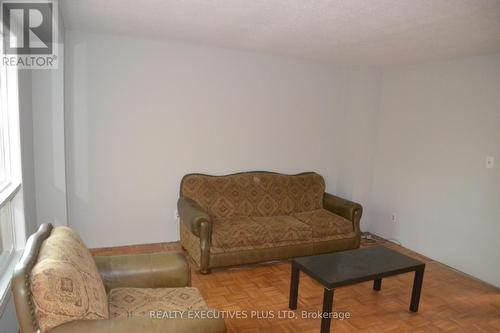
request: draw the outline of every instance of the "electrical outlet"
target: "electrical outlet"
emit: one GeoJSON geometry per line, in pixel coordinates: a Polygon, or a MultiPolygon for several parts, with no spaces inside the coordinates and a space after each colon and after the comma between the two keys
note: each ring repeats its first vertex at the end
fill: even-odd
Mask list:
{"type": "Polygon", "coordinates": [[[174,219],[176,220],[180,219],[179,218],[178,210],[176,209],[173,214],[174,214],[174,219]]]}
{"type": "Polygon", "coordinates": [[[392,213],[391,216],[391,221],[395,223],[397,222],[397,217],[396,213],[392,213]]]}
{"type": "Polygon", "coordinates": [[[487,169],[491,169],[494,168],[494,157],[492,156],[486,156],[485,165],[485,166],[487,169]]]}

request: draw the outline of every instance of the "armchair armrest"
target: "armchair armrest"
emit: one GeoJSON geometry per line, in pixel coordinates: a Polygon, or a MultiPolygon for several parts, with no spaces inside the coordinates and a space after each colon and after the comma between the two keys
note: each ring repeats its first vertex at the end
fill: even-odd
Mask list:
{"type": "Polygon", "coordinates": [[[131,255],[101,256],[94,257],[97,268],[103,280],[106,290],[121,287],[152,288],[183,287],[190,286],[191,282],[190,267],[184,255],[180,252],[166,252],[162,253],[131,255]]]}
{"type": "Polygon", "coordinates": [[[193,200],[189,198],[181,196],[178,200],[178,211],[180,222],[185,224],[192,233],[197,236],[200,237],[203,222],[207,222],[208,227],[210,236],[211,226],[212,222],[210,216],[193,200]]]}
{"type": "Polygon", "coordinates": [[[324,208],[328,210],[353,222],[353,228],[356,233],[360,233],[360,221],[362,214],[363,210],[362,206],[358,203],[353,202],[333,195],[325,192],[323,199],[323,204],[324,208]]]}

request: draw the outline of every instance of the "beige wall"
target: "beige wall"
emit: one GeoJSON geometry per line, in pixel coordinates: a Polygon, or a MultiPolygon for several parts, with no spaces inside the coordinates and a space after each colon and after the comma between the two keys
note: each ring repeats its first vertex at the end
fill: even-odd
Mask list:
{"type": "Polygon", "coordinates": [[[170,43],[66,31],[66,121],[69,224],[77,230],[91,247],[178,240],[178,224],[174,218],[180,178],[190,172],[221,174],[250,170],[269,170],[290,173],[314,170],[325,176],[328,190],[341,193],[347,197],[365,201],[370,184],[371,154],[375,91],[373,87],[378,78],[375,72],[359,70],[336,70],[332,67],[278,57],[177,43],[170,43]]]}
{"type": "Polygon", "coordinates": [[[373,178],[372,205],[367,217],[370,224],[369,230],[384,237],[396,239],[409,248],[500,287],[500,270],[498,264],[500,250],[500,55],[495,55],[384,70],[381,83],[381,103],[373,178]],[[497,162],[494,169],[485,169],[485,159],[487,155],[495,156],[497,162]],[[397,214],[397,223],[391,221],[392,212],[397,214]]]}

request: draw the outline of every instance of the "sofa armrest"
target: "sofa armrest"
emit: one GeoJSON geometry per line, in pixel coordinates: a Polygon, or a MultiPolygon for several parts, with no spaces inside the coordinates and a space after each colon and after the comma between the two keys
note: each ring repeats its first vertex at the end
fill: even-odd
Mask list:
{"type": "Polygon", "coordinates": [[[353,222],[353,228],[356,233],[360,233],[360,221],[362,214],[363,210],[362,206],[358,203],[353,202],[333,195],[325,192],[323,199],[323,207],[333,213],[343,217],[353,222]]]}
{"type": "Polygon", "coordinates": [[[198,319],[186,318],[164,319],[151,319],[148,317],[131,317],[127,318],[117,318],[106,320],[79,320],[66,323],[56,327],[49,332],[52,333],[135,333],[139,332],[150,333],[222,333],[226,332],[225,324],[223,319],[198,319]]]}
{"type": "Polygon", "coordinates": [[[201,226],[203,222],[207,222],[208,228],[211,232],[211,227],[212,222],[210,216],[193,200],[189,198],[181,196],[178,200],[178,211],[180,222],[185,224],[192,233],[200,238],[201,230],[201,226]]]}
{"type": "Polygon", "coordinates": [[[162,253],[131,255],[95,256],[94,258],[97,268],[103,280],[105,286],[108,291],[114,288],[123,287],[150,288],[184,287],[190,286],[191,282],[190,267],[183,253],[179,252],[166,252],[162,253]]]}

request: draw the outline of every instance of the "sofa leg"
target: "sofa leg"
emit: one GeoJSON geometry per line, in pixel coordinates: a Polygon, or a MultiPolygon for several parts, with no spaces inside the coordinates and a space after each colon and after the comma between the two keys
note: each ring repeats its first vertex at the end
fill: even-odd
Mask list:
{"type": "Polygon", "coordinates": [[[211,269],[207,268],[205,269],[200,269],[200,273],[204,275],[210,274],[211,273],[211,269]]]}

